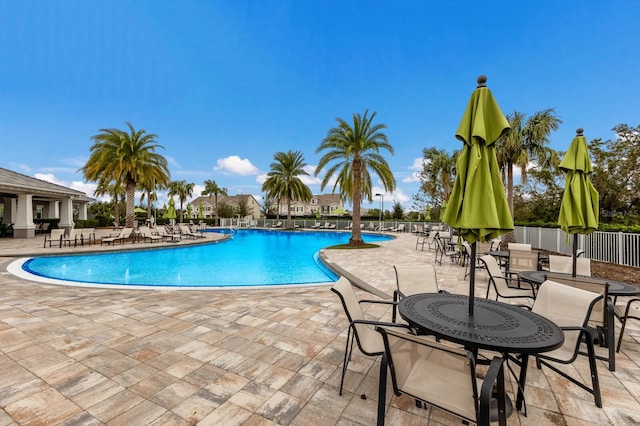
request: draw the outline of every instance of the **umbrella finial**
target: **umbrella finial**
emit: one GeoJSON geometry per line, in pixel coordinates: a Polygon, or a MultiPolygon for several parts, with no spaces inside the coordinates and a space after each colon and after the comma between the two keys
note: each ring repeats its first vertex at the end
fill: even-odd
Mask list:
{"type": "Polygon", "coordinates": [[[583,128],[578,128],[576,131],[576,136],[582,136],[583,134],[583,128]]]}
{"type": "Polygon", "coordinates": [[[478,86],[476,87],[486,87],[487,77],[486,75],[480,75],[477,79],[478,86]]]}

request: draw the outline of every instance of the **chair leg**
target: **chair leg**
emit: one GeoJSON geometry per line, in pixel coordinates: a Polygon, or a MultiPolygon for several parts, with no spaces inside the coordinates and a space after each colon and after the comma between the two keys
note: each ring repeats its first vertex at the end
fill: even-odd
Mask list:
{"type": "Polygon", "coordinates": [[[386,398],[387,367],[387,358],[386,353],[382,355],[379,376],[379,388],[378,401],[377,426],[384,426],[385,420],[386,398]]]}
{"type": "Polygon", "coordinates": [[[349,327],[347,339],[346,341],[345,352],[343,363],[342,373],[341,380],[339,395],[342,395],[344,381],[347,369],[348,363],[350,359],[353,346],[353,340],[355,333],[351,334],[351,327],[349,327]]]}
{"type": "Polygon", "coordinates": [[[624,332],[626,324],[626,318],[619,318],[621,323],[621,328],[617,345],[616,352],[619,352],[620,350],[624,332]]]}
{"type": "Polygon", "coordinates": [[[595,351],[593,343],[588,340],[587,343],[587,348],[589,360],[591,379],[592,377],[592,387],[594,398],[595,403],[597,407],[602,408],[602,402],[597,369],[595,351]]]}

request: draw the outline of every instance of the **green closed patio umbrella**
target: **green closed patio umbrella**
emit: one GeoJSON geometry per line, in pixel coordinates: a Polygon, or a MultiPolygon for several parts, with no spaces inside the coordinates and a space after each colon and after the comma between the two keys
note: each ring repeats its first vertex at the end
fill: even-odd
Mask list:
{"type": "Polygon", "coordinates": [[[578,234],[589,234],[598,229],[599,194],[591,182],[588,175],[592,173],[592,166],[587,147],[586,139],[583,135],[583,129],[579,128],[559,167],[566,172],[565,185],[559,214],[558,223],[563,231],[574,236],[573,240],[572,255],[573,259],[572,276],[576,277],[576,255],[578,234]]]}
{"type": "Polygon", "coordinates": [[[488,241],[514,229],[513,223],[507,201],[495,152],[495,141],[510,130],[509,123],[486,85],[487,77],[479,76],[477,87],[472,94],[456,133],[456,138],[464,143],[456,163],[456,179],[443,216],[443,221],[453,228],[459,230],[459,235],[471,244],[469,316],[473,314],[475,275],[476,242],[488,241]]]}
{"type": "Polygon", "coordinates": [[[192,209],[191,204],[188,204],[186,210],[186,214],[188,219],[192,219],[192,209]]]}
{"type": "Polygon", "coordinates": [[[166,218],[170,220],[171,220],[172,226],[177,216],[176,210],[175,207],[175,203],[172,197],[169,200],[169,205],[166,214],[166,218]]]}

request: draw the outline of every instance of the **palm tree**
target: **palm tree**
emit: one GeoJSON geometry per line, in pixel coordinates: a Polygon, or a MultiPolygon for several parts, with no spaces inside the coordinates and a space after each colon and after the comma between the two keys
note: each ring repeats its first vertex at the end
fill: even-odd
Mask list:
{"type": "Polygon", "coordinates": [[[114,209],[114,224],[117,228],[119,225],[120,219],[119,206],[119,200],[125,197],[125,193],[124,188],[118,185],[116,181],[100,180],[97,185],[94,195],[99,196],[108,195],[112,197],[114,209]]]}
{"type": "Polygon", "coordinates": [[[139,189],[143,191],[141,195],[141,204],[146,198],[147,202],[147,220],[151,219],[151,213],[152,203],[158,199],[157,190],[162,190],[164,185],[158,185],[154,179],[149,179],[145,176],[144,180],[139,183],[139,189]]]}
{"type": "Polygon", "coordinates": [[[291,151],[285,152],[277,152],[274,156],[274,161],[270,166],[270,170],[265,181],[262,186],[262,191],[266,192],[268,199],[286,199],[287,203],[287,228],[291,228],[291,201],[296,200],[304,202],[308,202],[312,199],[312,195],[311,191],[307,185],[303,183],[299,176],[305,176],[309,174],[303,169],[307,165],[304,161],[303,154],[299,151],[291,151]]]}
{"type": "Polygon", "coordinates": [[[420,174],[421,186],[421,190],[431,198],[441,205],[449,198],[455,178],[455,165],[458,152],[454,151],[453,155],[448,154],[445,150],[439,150],[433,147],[423,149],[423,169],[420,174]]]}
{"type": "Polygon", "coordinates": [[[186,200],[193,195],[194,183],[187,183],[184,179],[179,181],[173,181],[168,184],[169,191],[168,193],[169,197],[174,196],[178,197],[180,204],[180,222],[183,222],[183,205],[186,200]]]}
{"type": "Polygon", "coordinates": [[[100,133],[91,137],[94,143],[90,149],[91,154],[85,166],[81,169],[86,179],[93,182],[110,181],[115,182],[117,187],[124,186],[126,190],[126,227],[134,227],[135,190],[141,180],[154,178],[157,182],[168,182],[170,175],[165,158],[156,152],[156,148],[164,148],[156,142],[157,134],[146,134],[145,130],[136,131],[130,123],[126,122],[130,133],[117,129],[100,129],[100,133]]]}
{"type": "Polygon", "coordinates": [[[387,127],[383,124],[371,124],[376,115],[375,111],[369,118],[367,109],[362,117],[359,113],[353,114],[353,127],[343,119],[337,118],[338,126],[329,130],[326,137],[315,152],[327,151],[320,160],[315,172],[316,177],[330,162],[336,162],[328,168],[321,184],[323,190],[335,174],[334,192],[339,185],[343,199],[351,201],[353,206],[352,235],[349,241],[349,245],[363,245],[360,227],[361,219],[360,208],[362,196],[372,203],[372,186],[370,170],[374,172],[381,180],[386,191],[390,192],[395,189],[396,183],[392,171],[380,151],[384,149],[394,154],[393,148],[389,143],[387,137],[381,130],[387,127]]]}
{"type": "Polygon", "coordinates": [[[522,181],[526,183],[527,175],[527,167],[530,161],[537,161],[539,165],[544,166],[557,161],[557,156],[553,150],[548,147],[550,133],[558,129],[562,121],[555,113],[555,109],[546,109],[536,113],[527,119],[526,114],[515,111],[507,117],[512,130],[496,142],[496,153],[499,165],[503,173],[503,180],[506,171],[506,178],[508,202],[512,217],[514,209],[513,198],[513,170],[515,166],[520,168],[522,175],[522,181]]]}
{"type": "Polygon", "coordinates": [[[215,205],[216,225],[218,221],[218,195],[227,196],[227,189],[218,186],[214,180],[206,180],[204,183],[205,188],[200,195],[205,196],[209,196],[214,195],[215,205]]]}

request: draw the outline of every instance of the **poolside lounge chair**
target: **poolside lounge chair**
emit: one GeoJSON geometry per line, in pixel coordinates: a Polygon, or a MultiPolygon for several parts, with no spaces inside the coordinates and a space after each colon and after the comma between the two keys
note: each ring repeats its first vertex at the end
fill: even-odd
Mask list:
{"type": "Polygon", "coordinates": [[[58,242],[60,249],[64,245],[70,245],[71,241],[65,234],[65,229],[52,229],[50,234],[45,234],[44,241],[44,247],[46,247],[48,242],[50,248],[52,243],[53,242],[58,242]]]}
{"type": "Polygon", "coordinates": [[[96,241],[95,232],[95,228],[82,228],[80,231],[80,242],[83,247],[86,242],[89,246],[93,241],[94,245],[96,241]]]}
{"type": "Polygon", "coordinates": [[[400,224],[392,231],[399,232],[404,232],[405,230],[405,224],[403,223],[401,224],[400,224]]]}
{"type": "Polygon", "coordinates": [[[279,221],[273,225],[273,228],[281,228],[283,225],[281,221],[279,221]]]}
{"type": "Polygon", "coordinates": [[[313,225],[309,227],[313,229],[318,229],[322,226],[320,222],[317,222],[313,225]]]}
{"type": "Polygon", "coordinates": [[[199,237],[198,235],[193,233],[190,228],[186,225],[180,225],[179,227],[180,235],[184,237],[194,239],[199,237]]]}
{"type": "Polygon", "coordinates": [[[119,241],[123,244],[126,239],[130,238],[133,231],[133,228],[128,228],[126,227],[122,229],[119,234],[115,236],[107,237],[101,239],[101,246],[105,243],[110,244],[115,244],[115,242],[119,241]]]}
{"type": "Polygon", "coordinates": [[[140,227],[138,231],[140,236],[144,242],[145,241],[154,242],[163,241],[167,238],[166,237],[162,235],[154,235],[148,227],[140,227]]]}

